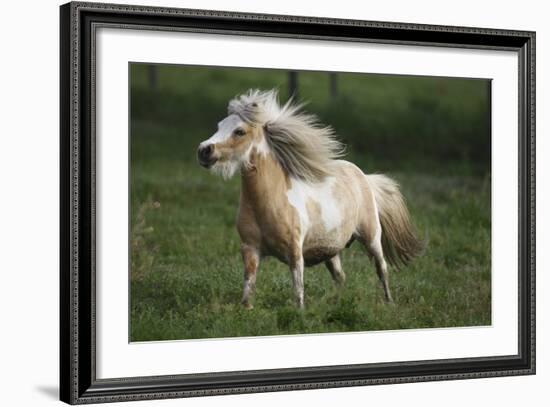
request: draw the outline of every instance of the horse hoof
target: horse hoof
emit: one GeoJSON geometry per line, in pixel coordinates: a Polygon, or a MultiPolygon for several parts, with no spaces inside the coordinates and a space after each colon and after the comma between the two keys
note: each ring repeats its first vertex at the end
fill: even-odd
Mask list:
{"type": "Polygon", "coordinates": [[[242,304],[244,309],[248,310],[252,310],[254,308],[252,304],[246,303],[244,303],[242,304]]]}

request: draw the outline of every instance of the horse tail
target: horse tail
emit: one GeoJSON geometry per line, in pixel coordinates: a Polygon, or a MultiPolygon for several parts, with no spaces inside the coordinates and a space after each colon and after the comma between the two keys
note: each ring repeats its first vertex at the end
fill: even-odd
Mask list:
{"type": "Polygon", "coordinates": [[[410,216],[404,198],[399,189],[398,183],[385,175],[377,174],[367,175],[368,182],[373,191],[378,210],[379,217],[382,229],[382,234],[381,239],[384,255],[389,263],[393,266],[399,269],[401,265],[407,265],[411,260],[422,252],[425,246],[425,242],[419,239],[410,220],[410,216]]]}

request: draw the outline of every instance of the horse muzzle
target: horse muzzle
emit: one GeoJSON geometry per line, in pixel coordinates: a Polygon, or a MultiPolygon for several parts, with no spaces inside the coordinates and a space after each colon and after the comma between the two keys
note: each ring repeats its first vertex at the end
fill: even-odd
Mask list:
{"type": "Polygon", "coordinates": [[[200,165],[206,168],[210,168],[213,164],[214,165],[217,160],[218,159],[214,157],[214,145],[210,144],[199,148],[197,152],[198,161],[200,165]]]}

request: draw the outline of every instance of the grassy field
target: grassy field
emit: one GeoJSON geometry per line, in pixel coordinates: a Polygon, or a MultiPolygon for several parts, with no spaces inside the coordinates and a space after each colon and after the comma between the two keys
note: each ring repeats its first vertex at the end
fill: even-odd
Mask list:
{"type": "Polygon", "coordinates": [[[286,72],[278,71],[159,67],[157,89],[149,89],[146,66],[134,64],[131,69],[131,308],[130,340],[134,341],[417,328],[486,325],[491,324],[490,221],[490,148],[487,81],[339,74],[337,98],[329,98],[327,73],[299,73],[300,96],[311,101],[307,109],[318,114],[325,123],[333,125],[348,147],[348,158],[367,172],[384,172],[400,181],[417,229],[429,240],[426,253],[400,272],[390,271],[390,283],[396,304],[387,306],[373,266],[357,243],[344,252],[342,260],[347,279],[344,289],[337,290],[323,265],[305,269],[305,311],[300,311],[294,306],[290,274],[286,266],[273,259],[265,259],[258,273],[254,310],[241,309],[242,267],[235,221],[239,192],[239,176],[226,182],[196,165],[196,145],[214,133],[217,122],[225,116],[227,100],[251,87],[280,88],[282,99],[286,98],[286,72]]]}

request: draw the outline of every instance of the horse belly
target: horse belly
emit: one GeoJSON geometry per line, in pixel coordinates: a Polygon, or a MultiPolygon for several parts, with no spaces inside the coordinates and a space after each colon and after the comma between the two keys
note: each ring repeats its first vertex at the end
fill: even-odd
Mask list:
{"type": "Polygon", "coordinates": [[[340,228],[329,231],[325,230],[321,224],[318,224],[311,228],[306,235],[302,247],[302,251],[305,264],[309,266],[315,265],[328,260],[336,255],[345,248],[345,246],[351,238],[353,234],[353,229],[349,228],[344,223],[340,228]]]}
{"type": "Polygon", "coordinates": [[[343,174],[338,174],[337,176],[328,178],[322,183],[315,185],[310,185],[298,180],[292,179],[292,187],[288,192],[289,203],[295,208],[300,220],[302,239],[302,254],[306,265],[314,265],[330,259],[343,250],[353,235],[357,224],[359,203],[356,182],[343,174]]]}
{"type": "Polygon", "coordinates": [[[337,247],[333,246],[332,247],[322,246],[316,247],[311,247],[303,251],[303,256],[305,265],[309,267],[314,266],[318,264],[326,261],[330,259],[339,253],[342,249],[341,247],[337,247]]]}

